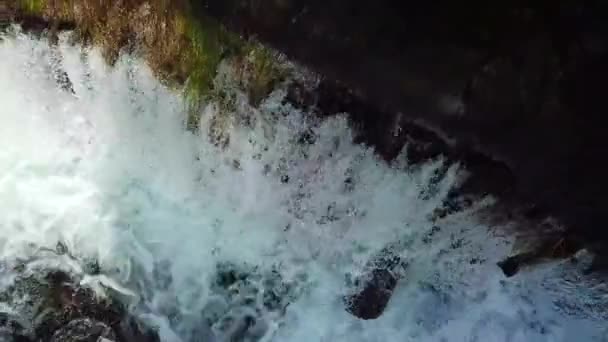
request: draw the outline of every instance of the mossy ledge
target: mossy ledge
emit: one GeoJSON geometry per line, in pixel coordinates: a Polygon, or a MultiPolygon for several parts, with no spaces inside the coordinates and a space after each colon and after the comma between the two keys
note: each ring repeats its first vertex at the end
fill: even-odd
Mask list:
{"type": "MultiPolygon", "coordinates": [[[[285,71],[275,59],[277,54],[254,40],[246,40],[228,31],[214,19],[203,15],[193,17],[191,13],[200,13],[193,2],[186,0],[126,0],[110,1],[88,0],[17,0],[16,21],[31,20],[41,20],[48,25],[43,30],[52,37],[64,27],[74,29],[75,42],[99,47],[108,64],[113,65],[122,53],[130,53],[145,59],[157,77],[170,88],[182,90],[188,107],[187,128],[193,131],[199,129],[199,110],[208,99],[221,97],[221,89],[215,89],[213,81],[221,61],[230,61],[239,71],[240,83],[252,104],[256,105],[275,88],[276,83],[284,79],[285,71]]],[[[40,30],[40,24],[35,29],[40,30]]]]}

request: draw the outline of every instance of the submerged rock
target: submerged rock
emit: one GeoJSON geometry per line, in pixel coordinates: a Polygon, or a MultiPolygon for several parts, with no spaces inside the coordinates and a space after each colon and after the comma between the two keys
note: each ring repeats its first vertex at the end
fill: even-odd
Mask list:
{"type": "Polygon", "coordinates": [[[56,331],[49,342],[97,342],[103,338],[112,341],[117,341],[114,331],[105,323],[85,318],[86,319],[78,319],[70,322],[56,331]]]}
{"type": "Polygon", "coordinates": [[[201,325],[182,335],[191,337],[195,331],[197,336],[212,336],[206,340],[233,341],[259,341],[268,333],[270,320],[281,320],[288,305],[300,295],[306,283],[306,277],[288,280],[284,278],[279,269],[261,269],[255,266],[247,265],[239,265],[226,262],[217,264],[217,269],[210,288],[211,294],[201,313],[201,325]]]}
{"type": "Polygon", "coordinates": [[[125,315],[120,322],[115,322],[112,326],[115,331],[118,338],[116,342],[160,342],[160,338],[157,331],[156,331],[151,327],[146,326],[132,315],[125,315]]]}
{"type": "Polygon", "coordinates": [[[25,328],[22,323],[18,322],[18,320],[7,313],[1,311],[0,316],[0,341],[28,342],[32,340],[27,336],[27,332],[25,328]]]}
{"type": "Polygon", "coordinates": [[[0,295],[11,311],[0,313],[0,336],[16,341],[87,342],[96,342],[102,339],[115,342],[160,342],[159,336],[155,331],[144,325],[118,300],[98,296],[92,289],[81,285],[78,277],[62,270],[52,269],[29,269],[24,265],[12,269],[2,270],[17,273],[15,281],[3,291],[0,295]]]}
{"type": "Polygon", "coordinates": [[[381,316],[388,304],[392,296],[394,290],[403,272],[407,267],[407,263],[402,260],[400,256],[393,254],[390,251],[386,250],[381,253],[380,257],[368,263],[368,268],[362,277],[355,279],[355,285],[358,291],[344,298],[345,305],[348,312],[357,317],[365,320],[376,319],[381,316]]]}
{"type": "Polygon", "coordinates": [[[385,269],[374,269],[363,287],[361,291],[351,296],[346,299],[347,311],[359,318],[367,320],[371,319],[375,319],[381,316],[388,304],[398,280],[391,272],[385,269]]]}

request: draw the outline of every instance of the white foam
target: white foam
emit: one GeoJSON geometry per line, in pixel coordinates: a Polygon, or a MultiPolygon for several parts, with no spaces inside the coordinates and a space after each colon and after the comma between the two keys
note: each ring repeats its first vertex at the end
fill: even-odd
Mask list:
{"type": "Polygon", "coordinates": [[[379,161],[368,148],[351,143],[351,133],[343,116],[315,124],[302,113],[280,104],[280,91],[267,100],[259,111],[248,108],[259,119],[253,129],[232,125],[230,147],[220,151],[205,138],[184,131],[185,108],[180,97],[162,86],[141,61],[122,57],[114,69],[105,66],[98,51],[92,50],[83,58],[81,49],[62,44],[63,66],[72,81],[75,95],[59,89],[49,69],[49,50],[47,42],[20,36],[0,42],[0,254],[7,260],[32,253],[30,245],[52,247],[61,240],[76,257],[97,258],[112,280],[104,279],[103,284],[115,282],[134,291],[151,290],[145,314],[162,326],[165,340],[178,340],[185,331],[203,323],[198,315],[212,294],[210,283],[218,262],[255,265],[263,269],[277,268],[285,280],[307,277],[299,282],[301,294],[287,308],[284,317],[269,322],[267,341],[599,341],[597,321],[560,314],[553,305],[560,292],[548,293],[541,288],[547,272],[535,277],[525,275],[505,281],[494,263],[508,251],[508,242],[493,236],[490,229],[476,222],[474,210],[431,223],[429,217],[459,177],[454,167],[427,200],[422,197],[441,162],[431,162],[419,169],[391,167],[379,161]],[[345,273],[357,274],[373,254],[394,241],[401,241],[399,252],[410,264],[405,280],[400,283],[384,315],[376,321],[359,321],[344,311],[345,273]],[[172,284],[163,290],[153,282],[155,264],[166,261],[172,284]],[[295,143],[294,137],[311,127],[318,139],[311,147],[295,143]],[[420,240],[435,225],[442,227],[429,245],[420,240]],[[173,323],[165,312],[177,309],[182,318],[173,323]],[[347,176],[354,180],[354,190],[344,191],[347,176]],[[280,183],[283,175],[289,175],[289,184],[280,183]],[[268,124],[276,134],[267,138],[268,128],[268,124]],[[239,160],[240,168],[233,167],[233,159],[239,160]],[[265,174],[265,165],[270,165],[271,173],[265,174]]]}

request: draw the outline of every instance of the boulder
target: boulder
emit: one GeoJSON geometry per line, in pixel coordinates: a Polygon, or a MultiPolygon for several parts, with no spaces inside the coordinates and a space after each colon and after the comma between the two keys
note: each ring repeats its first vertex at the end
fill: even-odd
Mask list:
{"type": "Polygon", "coordinates": [[[83,319],[77,319],[72,321],[60,328],[55,332],[49,342],[98,342],[101,338],[111,341],[118,341],[114,331],[105,323],[85,318],[83,319]]]}
{"type": "Polygon", "coordinates": [[[376,319],[380,317],[386,308],[392,296],[394,290],[403,273],[407,267],[407,263],[401,259],[401,257],[392,253],[388,249],[383,251],[377,258],[370,261],[366,266],[365,272],[354,280],[354,292],[343,298],[346,306],[346,310],[354,316],[365,320],[376,319]]]}
{"type": "Polygon", "coordinates": [[[77,276],[63,270],[51,269],[35,269],[24,272],[28,267],[18,266],[9,271],[17,273],[13,284],[0,294],[4,302],[12,309],[11,313],[0,313],[0,336],[9,336],[16,341],[35,341],[96,342],[102,338],[115,342],[160,342],[159,336],[152,328],[147,327],[128,311],[121,302],[112,298],[101,298],[92,289],[82,286],[77,276]],[[29,326],[25,327],[22,322],[28,322],[29,326]]]}

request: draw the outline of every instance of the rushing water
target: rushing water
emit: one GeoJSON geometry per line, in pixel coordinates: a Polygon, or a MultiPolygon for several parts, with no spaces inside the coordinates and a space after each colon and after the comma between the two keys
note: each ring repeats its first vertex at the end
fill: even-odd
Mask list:
{"type": "MultiPolygon", "coordinates": [[[[96,50],[86,52],[61,44],[62,66],[73,83],[73,93],[58,86],[55,60],[46,42],[21,36],[0,42],[0,258],[7,263],[33,254],[40,247],[54,248],[61,241],[79,261],[97,259],[105,276],[121,287],[134,312],[160,328],[163,341],[227,340],[241,334],[243,340],[294,341],[602,341],[602,313],[594,311],[595,303],[575,281],[565,279],[567,265],[553,265],[506,280],[494,264],[509,251],[510,242],[477,220],[475,208],[435,220],[432,212],[442,204],[450,188],[461,179],[457,167],[451,167],[443,178],[436,179],[442,161],[432,161],[419,168],[400,163],[390,166],[378,160],[368,148],[351,143],[351,133],[343,116],[319,122],[281,103],[282,92],[277,90],[256,110],[242,103],[233,117],[249,117],[248,126],[235,119],[227,129],[231,143],[223,149],[212,145],[204,134],[196,135],[184,130],[184,105],[179,96],[163,87],[141,61],[123,57],[114,68],[107,67],[96,50]],[[353,290],[348,279],[358,275],[374,254],[390,245],[409,265],[383,316],[374,321],[357,320],[344,310],[343,296],[353,290]],[[218,274],[228,269],[248,275],[238,292],[218,285],[218,274]],[[239,317],[250,315],[255,321],[247,333],[238,333],[239,317]]],[[[65,265],[73,272],[87,272],[80,263],[65,265]]],[[[203,115],[203,123],[216,112],[211,105],[203,115]]],[[[110,280],[93,276],[84,278],[93,283],[110,280]]],[[[4,274],[1,284],[10,283],[10,275],[4,274]]],[[[55,265],[67,262],[48,258],[55,265]]]]}

